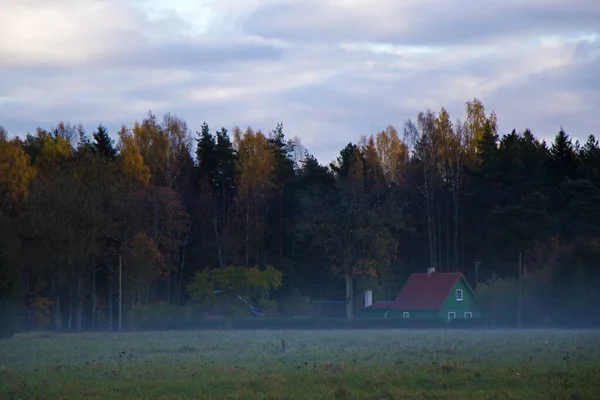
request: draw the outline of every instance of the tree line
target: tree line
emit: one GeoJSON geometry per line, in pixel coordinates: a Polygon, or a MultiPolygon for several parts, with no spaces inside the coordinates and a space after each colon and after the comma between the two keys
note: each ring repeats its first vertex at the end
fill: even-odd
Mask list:
{"type": "Polygon", "coordinates": [[[19,323],[23,329],[53,328],[58,330],[115,329],[119,304],[126,318],[165,304],[227,313],[239,306],[234,297],[242,293],[272,314],[292,314],[306,306],[306,298],[341,301],[349,318],[362,306],[361,290],[372,289],[376,300],[392,300],[410,273],[433,267],[438,271],[462,271],[470,282],[486,315],[499,323],[515,322],[519,254],[523,260],[523,319],[530,324],[576,324],[598,319],[587,314],[600,299],[597,264],[600,248],[600,147],[593,135],[584,144],[572,140],[561,128],[551,144],[537,139],[529,129],[498,135],[497,116],[476,99],[467,102],[462,119],[453,120],[445,109],[421,112],[398,130],[392,126],[346,145],[332,164],[323,166],[296,138],[286,137],[282,123],[266,134],[251,127],[213,130],[205,122],[194,135],[183,119],[169,113],[160,118],[151,112],[140,122],[121,127],[116,142],[102,124],[89,135],[83,127],[62,123],[49,130],[40,128],[23,138],[12,138],[0,127],[0,313],[19,323]]]}

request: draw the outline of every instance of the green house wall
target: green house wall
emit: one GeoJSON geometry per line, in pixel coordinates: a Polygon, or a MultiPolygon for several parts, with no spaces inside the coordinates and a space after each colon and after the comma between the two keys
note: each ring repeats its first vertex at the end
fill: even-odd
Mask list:
{"type": "Polygon", "coordinates": [[[447,297],[438,313],[439,317],[445,320],[448,320],[448,312],[455,312],[457,320],[465,318],[465,312],[472,312],[472,318],[478,318],[480,315],[475,306],[475,299],[463,276],[456,283],[447,297]],[[462,288],[463,294],[463,300],[461,301],[456,300],[456,291],[462,288]]]}
{"type": "Polygon", "coordinates": [[[398,318],[402,319],[405,311],[410,313],[409,319],[433,319],[440,318],[447,321],[449,312],[456,312],[456,319],[461,319],[465,318],[465,312],[472,312],[472,318],[480,317],[480,314],[475,307],[475,299],[474,295],[469,288],[464,278],[462,276],[456,283],[450,292],[448,296],[439,310],[389,310],[378,308],[377,309],[369,308],[361,310],[360,315],[365,317],[376,318],[384,318],[387,311],[387,318],[398,318]],[[456,290],[463,289],[463,301],[456,300],[456,290]]]}

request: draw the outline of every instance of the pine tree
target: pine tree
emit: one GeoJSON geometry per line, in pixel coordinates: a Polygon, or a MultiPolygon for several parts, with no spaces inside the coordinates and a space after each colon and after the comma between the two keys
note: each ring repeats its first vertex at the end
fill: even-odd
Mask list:
{"type": "Polygon", "coordinates": [[[92,144],[94,151],[101,156],[111,160],[115,160],[117,156],[117,151],[114,144],[114,140],[109,136],[108,131],[101,123],[93,135],[94,142],[92,144]]]}
{"type": "Polygon", "coordinates": [[[549,166],[549,170],[553,183],[556,184],[561,182],[566,178],[575,178],[577,170],[578,162],[576,151],[570,137],[565,132],[562,128],[556,136],[550,150],[549,166]]]}
{"type": "Polygon", "coordinates": [[[580,165],[579,166],[579,174],[582,178],[590,180],[596,185],[600,185],[600,147],[598,142],[594,136],[590,135],[585,143],[579,152],[580,165]]]}
{"type": "Polygon", "coordinates": [[[216,132],[216,145],[215,149],[217,161],[217,169],[218,173],[217,186],[223,196],[232,197],[235,187],[234,183],[235,177],[235,169],[236,155],[232,144],[226,129],[224,128],[216,132]]]}
{"type": "Polygon", "coordinates": [[[218,158],[215,138],[211,133],[208,125],[205,121],[202,125],[200,134],[198,132],[196,155],[196,162],[198,169],[198,178],[202,181],[202,184],[207,183],[211,189],[215,189],[217,177],[218,158]]]}

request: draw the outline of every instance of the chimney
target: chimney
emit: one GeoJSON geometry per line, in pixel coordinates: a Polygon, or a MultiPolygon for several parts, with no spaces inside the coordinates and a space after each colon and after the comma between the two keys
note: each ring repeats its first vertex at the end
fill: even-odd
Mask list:
{"type": "Polygon", "coordinates": [[[427,271],[428,276],[432,276],[430,275],[435,272],[435,268],[433,267],[429,267],[427,271]]]}
{"type": "Polygon", "coordinates": [[[366,290],[365,293],[365,307],[370,307],[372,304],[372,291],[370,290],[366,290]]]}

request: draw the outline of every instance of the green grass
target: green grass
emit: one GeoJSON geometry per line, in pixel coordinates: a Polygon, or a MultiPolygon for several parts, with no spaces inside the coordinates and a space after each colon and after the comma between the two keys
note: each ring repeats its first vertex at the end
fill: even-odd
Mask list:
{"type": "Polygon", "coordinates": [[[69,334],[28,334],[0,341],[0,399],[315,399],[572,399],[598,399],[600,391],[600,334],[596,331],[387,331],[211,331],[69,334]],[[282,346],[282,338],[286,343],[285,351],[282,346]]]}

